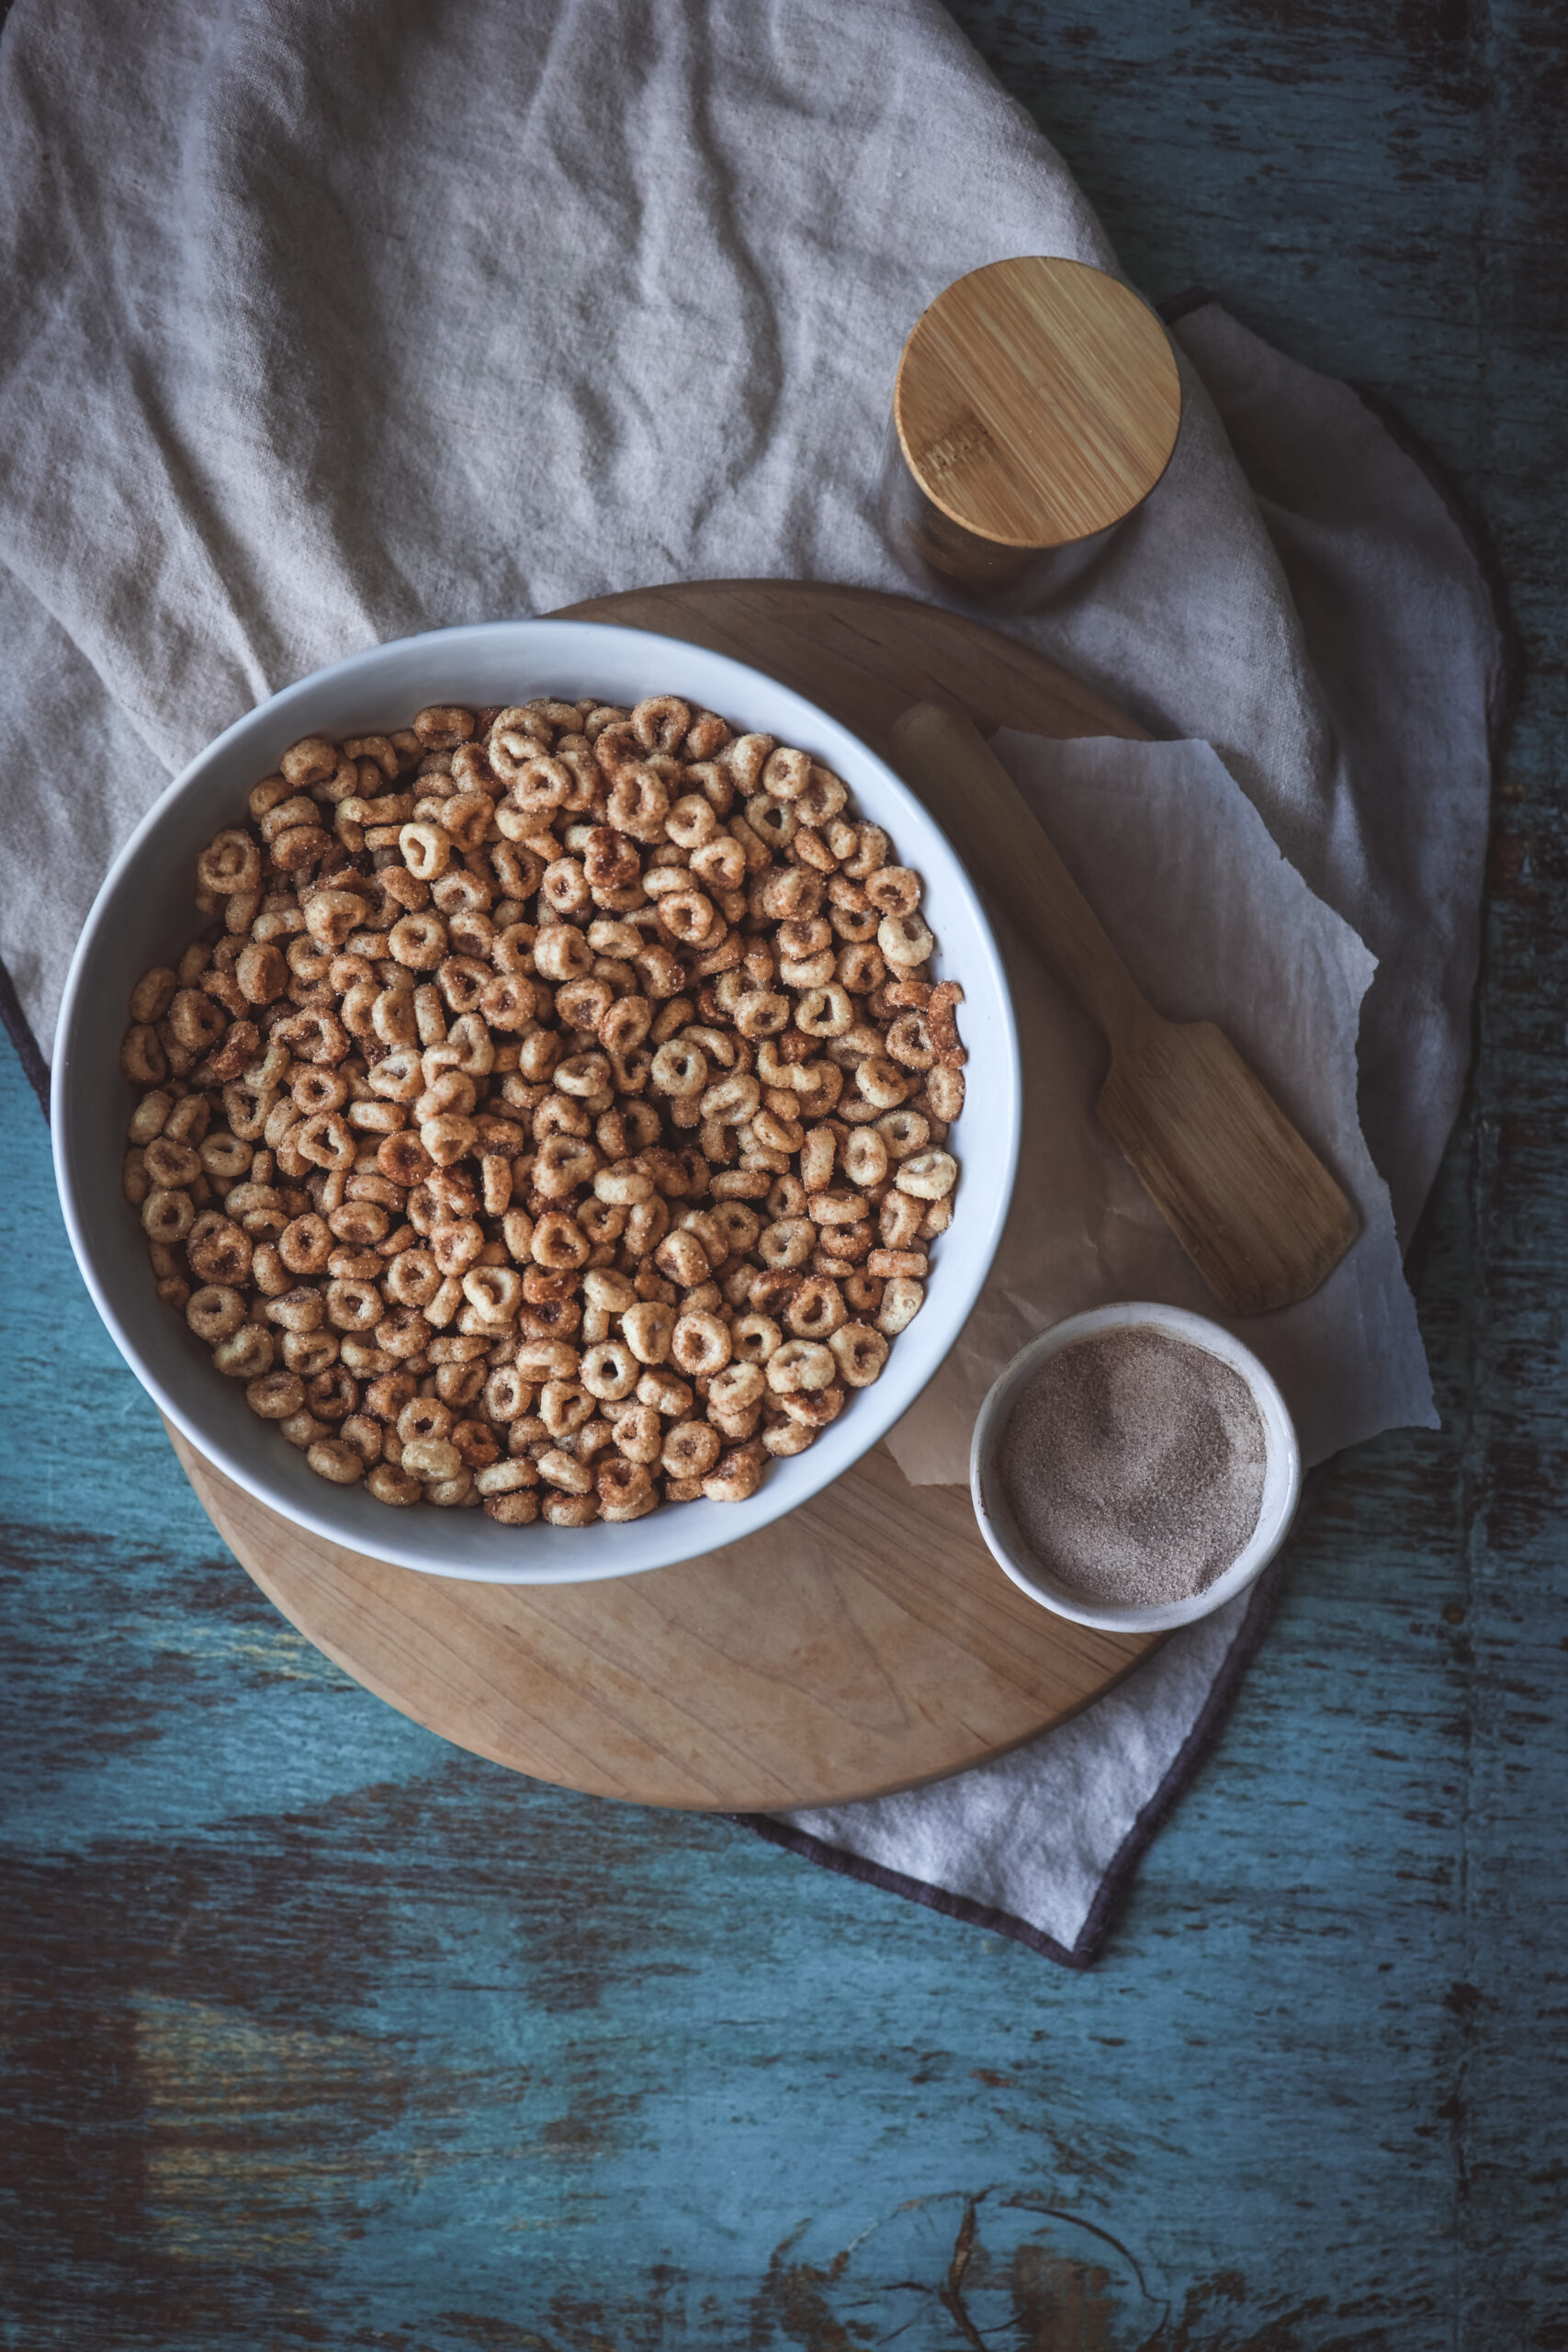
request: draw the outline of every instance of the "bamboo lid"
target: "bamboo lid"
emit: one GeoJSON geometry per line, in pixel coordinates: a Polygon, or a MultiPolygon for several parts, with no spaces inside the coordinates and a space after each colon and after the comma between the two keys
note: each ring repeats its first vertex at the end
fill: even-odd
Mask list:
{"type": "Polygon", "coordinates": [[[895,394],[895,420],[906,463],[922,492],[950,519],[984,539],[1011,547],[1049,548],[1089,537],[1122,519],[1155,486],[1170,458],[1179,424],[1181,398],[1176,357],[1154,311],[1118,280],[1083,263],[1025,256],[985,266],[950,285],[922,314],[903,350],[895,394]]]}

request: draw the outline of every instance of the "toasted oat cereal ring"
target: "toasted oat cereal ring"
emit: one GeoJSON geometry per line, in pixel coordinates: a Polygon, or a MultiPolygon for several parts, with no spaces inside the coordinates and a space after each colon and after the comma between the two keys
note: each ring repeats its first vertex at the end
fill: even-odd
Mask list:
{"type": "MultiPolygon", "coordinates": [[[[913,915],[920,901],[921,885],[919,876],[908,868],[887,865],[880,867],[866,877],[864,887],[867,900],[880,916],[897,918],[913,915]]],[[[922,959],[911,957],[895,960],[916,961],[922,959]]]]}
{"type": "Polygon", "coordinates": [[[461,1275],[476,1262],[484,1248],[486,1238],[482,1227],[475,1217],[443,1217],[434,1224],[427,1238],[429,1250],[442,1276],[461,1275]]]}
{"type": "Polygon", "coordinates": [[[340,1112],[334,1110],[316,1113],[299,1122],[291,1130],[294,1148],[310,1163],[328,1170],[341,1170],[345,1172],[354,1167],[359,1148],[355,1134],[340,1112]]]}
{"type": "Polygon", "coordinates": [[[835,1037],[847,1034],[853,1024],[853,1012],[844,987],[836,981],[808,989],[795,1008],[795,1027],[805,1035],[817,1038],[835,1037]]]}
{"type": "Polygon", "coordinates": [[[427,1484],[452,1479],[461,1473],[464,1466],[457,1448],[446,1438],[423,1437],[403,1443],[401,1466],[427,1484]]]}
{"type": "Polygon", "coordinates": [[[449,752],[468,740],[476,732],[473,714],[458,706],[431,706],[421,710],[412,720],[412,731],[427,752],[449,752]]]}
{"type": "Polygon", "coordinates": [[[214,1366],[225,1376],[251,1381],[266,1374],[273,1365],[275,1343],[270,1332],[254,1323],[243,1322],[233,1332],[216,1345],[213,1351],[214,1366]]]}
{"type": "Polygon", "coordinates": [[[933,1202],[944,1199],[955,1184],[958,1172],[957,1162],[952,1155],[942,1149],[924,1149],[906,1157],[898,1167],[894,1180],[897,1189],[921,1201],[933,1202]]]}
{"type": "Polygon", "coordinates": [[[574,1435],[595,1413],[595,1400],[580,1381],[547,1381],[541,1389],[538,1410],[550,1435],[559,1440],[574,1435]]]}
{"type": "Polygon", "coordinates": [[[573,919],[587,913],[592,904],[592,894],[581,862],[570,856],[552,861],[547,867],[540,887],[540,899],[555,914],[564,919],[573,919]]]}
{"type": "Polygon", "coordinates": [[[563,1199],[592,1180],[599,1164],[596,1148],[585,1138],[568,1133],[547,1133],[539,1146],[531,1177],[536,1190],[548,1199],[563,1199]]]}
{"type": "Polygon", "coordinates": [[[719,1316],[705,1312],[685,1312],[678,1317],[671,1340],[671,1356],[680,1371],[694,1378],[708,1377],[721,1370],[731,1359],[731,1342],[729,1328],[719,1316]]]}
{"type": "Polygon", "coordinates": [[[238,1290],[226,1285],[205,1285],[192,1293],[186,1305],[186,1319],[190,1329],[211,1347],[231,1336],[246,1322],[245,1302],[238,1290]]]}
{"type": "Polygon", "coordinates": [[[550,1378],[571,1379],[580,1376],[580,1351],[565,1342],[541,1339],[530,1339],[518,1347],[514,1360],[518,1370],[525,1379],[537,1383],[550,1378]]]}
{"type": "Polygon", "coordinates": [[[877,1127],[863,1126],[852,1129],[842,1149],[842,1164],[845,1175],[856,1190],[863,1193],[886,1181],[888,1170],[888,1154],[886,1139],[877,1127]]]}
{"type": "Polygon", "coordinates": [[[663,779],[646,763],[636,762],[618,768],[607,796],[606,813],[610,826],[636,841],[652,843],[663,839],[664,824],[670,806],[670,797],[663,779]]]}
{"type": "Polygon", "coordinates": [[[336,1064],[344,1059],[349,1051],[351,1039],[334,1012],[323,1006],[311,1005],[279,1023],[272,1033],[274,1042],[286,1046],[295,1057],[318,1065],[336,1064]]]}
{"type": "MultiPolygon", "coordinates": [[[[575,1270],[584,1266],[592,1253],[592,1246],[574,1216],[562,1210],[547,1211],[536,1223],[531,1244],[533,1262],[549,1272],[575,1270]]],[[[551,1140],[568,1142],[570,1138],[555,1138],[551,1140]]]]}
{"type": "Polygon", "coordinates": [[[780,1400],[785,1412],[792,1419],[815,1430],[826,1426],[842,1411],[846,1399],[845,1388],[835,1382],[827,1387],[809,1391],[794,1391],[784,1394],[780,1400]]]}
{"type": "Polygon", "coordinates": [[[290,1098],[304,1118],[319,1113],[340,1110],[348,1099],[348,1080],[340,1069],[306,1064],[296,1067],[292,1074],[289,1090],[290,1098]]]}
{"type": "Polygon", "coordinates": [[[287,1367],[309,1382],[339,1362],[341,1344],[337,1334],[319,1329],[309,1332],[286,1331],[282,1342],[283,1360],[287,1367]]]}
{"type": "Polygon", "coordinates": [[[471,956],[450,955],[444,957],[436,969],[436,984],[446,1005],[458,1015],[474,1013],[481,1009],[486,989],[492,984],[495,977],[488,964],[471,956]]]}
{"type": "Polygon", "coordinates": [[[586,1497],[592,1491],[593,1476],[587,1465],[559,1448],[547,1448],[536,1458],[541,1478],[552,1487],[569,1495],[586,1497]]]}
{"type": "Polygon", "coordinates": [[[925,1096],[936,1116],[950,1123],[961,1114],[964,1103],[965,1082],[963,1069],[952,1063],[939,1061],[927,1076],[925,1096]]]}
{"type": "Polygon", "coordinates": [[[367,902],[356,892],[328,886],[313,890],[304,910],[308,934],[320,945],[338,949],[362,924],[367,911],[367,902]]]}
{"type": "MultiPolygon", "coordinates": [[[[565,1028],[582,1032],[598,1031],[601,1023],[616,1001],[609,980],[601,976],[591,975],[561,984],[556,992],[555,1012],[558,1022],[565,1028]]],[[[632,1035],[627,1042],[634,1045],[641,1040],[632,1035]]]]}
{"type": "MultiPolygon", "coordinates": [[[[525,1490],[508,1490],[483,1494],[483,1508],[487,1515],[500,1524],[510,1526],[530,1524],[537,1519],[539,1512],[539,1498],[536,1492],[525,1490]]],[[[478,1489],[480,1479],[492,1474],[481,1473],[475,1483],[478,1489]]]]}
{"type": "Polygon", "coordinates": [[[751,1312],[738,1318],[731,1329],[731,1346],[736,1359],[752,1366],[764,1366],[782,1343],[783,1332],[778,1323],[765,1314],[751,1312]]]}
{"type": "Polygon", "coordinates": [[[817,1341],[797,1338],[784,1340],[768,1360],[764,1375],[769,1388],[781,1396],[796,1391],[814,1391],[827,1388],[835,1378],[835,1361],[829,1349],[817,1341]]]}
{"type": "Polygon", "coordinates": [[[420,1140],[439,1170],[452,1167],[473,1149],[478,1140],[478,1130],[472,1117],[454,1113],[445,1113],[421,1123],[419,1131],[420,1140]]]}
{"type": "Polygon", "coordinates": [[[493,812],[493,804],[488,795],[474,789],[451,794],[442,805],[441,828],[453,845],[461,853],[476,852],[482,846],[493,812]]]}
{"type": "Polygon", "coordinates": [[[667,814],[665,829],[667,838],[682,849],[692,852],[718,838],[716,817],[711,805],[702,795],[694,793],[682,796],[672,803],[667,814]]]}
{"type": "Polygon", "coordinates": [[[806,1281],[787,1303],[784,1319],[793,1334],[809,1340],[829,1340],[846,1321],[846,1307],[836,1282],[818,1274],[806,1281]]]}
{"type": "Polygon", "coordinates": [[[677,1318],[673,1309],[659,1301],[640,1301],[623,1314],[622,1329],[626,1342],[639,1363],[648,1366],[662,1363],[668,1358],[677,1318]]]}
{"type": "Polygon", "coordinates": [[[356,1409],[359,1400],[358,1385],[346,1366],[339,1363],[322,1368],[307,1381],[305,1408],[318,1419],[329,1424],[341,1422],[356,1409]]]}
{"type": "Polygon", "coordinates": [[[710,1225],[725,1238],[729,1251],[736,1255],[743,1255],[754,1247],[761,1232],[762,1220],[741,1198],[718,1198],[705,1213],[710,1225]]]}
{"type": "Polygon", "coordinates": [[[152,1186],[164,1189],[184,1188],[192,1185],[202,1173],[202,1163],[197,1152],[188,1144],[174,1140],[166,1134],[160,1134],[145,1146],[143,1159],[147,1174],[152,1186]]]}
{"type": "Polygon", "coordinates": [[[290,1273],[301,1275],[315,1275],[325,1272],[333,1248],[333,1237],[325,1219],[316,1213],[308,1213],[290,1220],[277,1238],[277,1249],[284,1264],[290,1273]]]}
{"type": "Polygon", "coordinates": [[[167,1013],[178,986],[177,974],[172,967],[153,967],[142,975],[131,989],[129,1005],[132,1023],[144,1024],[155,1023],[167,1013]]]}
{"type": "Polygon", "coordinates": [[[930,1071],[936,1059],[922,1012],[911,1009],[899,1013],[888,1028],[885,1043],[887,1054],[902,1067],[919,1072],[930,1071]]]}
{"type": "Polygon", "coordinates": [[[854,1074],[857,1090],[867,1102],[879,1111],[892,1109],[902,1103],[909,1090],[909,1083],[903,1071],[885,1054],[879,1052],[865,1057],[856,1067],[854,1074]]]}
{"type": "Polygon", "coordinates": [[[882,1303],[877,1317],[878,1329],[891,1339],[902,1331],[919,1311],[924,1303],[925,1294],[923,1282],[910,1276],[894,1275],[885,1282],[882,1303]]]}
{"type": "Polygon", "coordinates": [[[609,1061],[602,1052],[594,1050],[569,1056],[558,1063],[554,1073],[554,1084],[560,1091],[576,1100],[601,1094],[605,1091],[611,1075],[609,1061]]]}
{"type": "Polygon", "coordinates": [[[701,841],[691,852],[691,870],[695,879],[712,891],[739,889],[743,885],[746,870],[745,852],[732,835],[717,833],[712,839],[701,841]]]}
{"type": "Polygon", "coordinates": [[[417,1135],[405,1130],[384,1137],[377,1148],[376,1164],[381,1174],[397,1187],[408,1189],[423,1184],[432,1173],[434,1164],[417,1135]]]}
{"type": "Polygon", "coordinates": [[[288,972],[285,958],[274,944],[251,941],[243,948],[234,967],[236,980],[248,1001],[254,1005],[265,1005],[283,995],[288,986],[288,972]]]}
{"type": "Polygon", "coordinates": [[[178,1043],[196,1054],[204,1054],[218,1043],[229,1023],[223,1007],[210,995],[197,988],[186,988],[175,993],[167,1019],[169,1026],[178,1043]]]}
{"type": "Polygon", "coordinates": [[[592,1396],[602,1401],[618,1401],[631,1394],[637,1379],[637,1361],[627,1343],[611,1339],[589,1349],[582,1357],[581,1384],[592,1396]]]}
{"type": "Polygon", "coordinates": [[[383,1434],[378,1421],[362,1412],[348,1416],[339,1429],[337,1442],[350,1448],[359,1459],[363,1469],[370,1469],[380,1460],[383,1448],[383,1434]]]}
{"type": "Polygon", "coordinates": [[[383,1460],[368,1471],[365,1481],[367,1491],[380,1503],[398,1508],[407,1507],[419,1501],[423,1496],[419,1478],[400,1465],[383,1460]]]}
{"type": "Polygon", "coordinates": [[[400,1413],[396,1425],[398,1436],[405,1444],[412,1441],[446,1438],[452,1428],[455,1417],[449,1408],[437,1398],[416,1396],[408,1402],[400,1413]]]}
{"type": "Polygon", "coordinates": [[[375,1283],[355,1277],[337,1277],[328,1284],[325,1294],[326,1312],[333,1326],[340,1331],[362,1333],[377,1328],[385,1312],[385,1304],[375,1283]]]}
{"type": "Polygon", "coordinates": [[[306,1450],[306,1459],[309,1465],[318,1476],[335,1485],[349,1485],[355,1483],[364,1476],[367,1465],[361,1452],[340,1439],[321,1439],[310,1444],[306,1450]]]}
{"type": "Polygon", "coordinates": [[[649,1468],[616,1453],[599,1463],[594,1471],[594,1482],[602,1518],[610,1523],[623,1523],[644,1516],[656,1508],[660,1498],[656,1484],[649,1468]]]}
{"type": "Polygon", "coordinates": [[[701,1114],[704,1120],[713,1120],[723,1125],[737,1125],[750,1119],[761,1104],[761,1088],[757,1079],[750,1074],[734,1073],[721,1078],[706,1088],[701,1098],[701,1114]]]}
{"type": "Polygon", "coordinates": [[[680,1230],[668,1234],[654,1252],[654,1263],[662,1274],[682,1288],[691,1287],[707,1279],[712,1271],[712,1261],[696,1233],[680,1230]]]}
{"type": "Polygon", "coordinates": [[[502,973],[487,980],[479,997],[479,1010],[491,1027],[509,1035],[521,1030],[534,1018],[538,996],[532,981],[524,975],[502,973]]]}
{"type": "MultiPolygon", "coordinates": [[[[785,854],[798,829],[799,820],[794,806],[764,793],[753,796],[745,802],[745,823],[768,854],[776,858],[785,854]]],[[[771,913],[794,911],[793,907],[773,908],[763,898],[764,910],[771,913]]]]}
{"type": "Polygon", "coordinates": [[[715,927],[722,927],[722,920],[706,894],[694,888],[667,892],[657,899],[660,924],[677,947],[697,949],[718,944],[715,927]]]}
{"type": "Polygon", "coordinates": [[[554,984],[589,976],[593,963],[593,952],[584,933],[570,922],[555,922],[539,928],[533,952],[537,973],[554,984]]]}
{"type": "Polygon", "coordinates": [[[701,1047],[678,1037],[662,1044],[653,1057],[649,1079],[656,1091],[681,1102],[700,1096],[707,1083],[708,1065],[701,1047]]]}
{"type": "MultiPolygon", "coordinates": [[[[358,1195],[347,1199],[329,1216],[328,1222],[335,1239],[354,1248],[369,1250],[386,1238],[390,1223],[388,1209],[381,1201],[358,1195]]],[[[357,1175],[354,1181],[357,1185],[365,1180],[357,1175]]]]}
{"type": "Polygon", "coordinates": [[[143,1229],[152,1241],[172,1244],[180,1240],[191,1230],[196,1216],[194,1204],[187,1191],[169,1188],[155,1188],[148,1193],[141,1205],[141,1217],[143,1229]]]}
{"type": "Polygon", "coordinates": [[[890,1159],[900,1162],[923,1149],[930,1140],[930,1124],[923,1114],[912,1109],[896,1108],[876,1120],[876,1132],[882,1136],[890,1159]]]}
{"type": "Polygon", "coordinates": [[[632,709],[629,725],[642,751],[648,753],[675,754],[680,749],[693,722],[693,714],[687,704],[673,695],[646,697],[632,709]]]}
{"type": "Polygon", "coordinates": [[[197,888],[221,897],[258,888],[261,878],[261,854],[257,843],[248,832],[236,828],[219,832],[199,854],[197,862],[197,888]]]}
{"type": "Polygon", "coordinates": [[[730,1017],[737,1033],[748,1041],[776,1037],[788,1027],[792,1016],[789,998],[779,991],[759,988],[749,990],[739,997],[730,1017]]]}
{"type": "Polygon", "coordinates": [[[449,944],[446,927],[440,916],[427,911],[404,914],[386,934],[386,944],[392,959],[408,970],[432,970],[446,956],[449,944]]]}
{"type": "Polygon", "coordinates": [[[640,1374],[635,1394],[638,1403],[651,1408],[664,1419],[677,1419],[690,1412],[694,1400],[693,1389],[686,1381],[664,1366],[648,1368],[640,1374]]]}
{"type": "Polygon", "coordinates": [[[592,889],[596,892],[623,890],[639,883],[641,869],[638,849],[628,836],[611,826],[595,826],[589,831],[582,853],[584,873],[592,889]]]}
{"type": "Polygon", "coordinates": [[[433,1336],[432,1328],[421,1311],[411,1305],[397,1303],[388,1308],[375,1331],[375,1345],[385,1354],[396,1361],[422,1356],[428,1348],[433,1336]]]}
{"type": "MultiPolygon", "coordinates": [[[[227,1216],[209,1210],[191,1227],[186,1254],[193,1272],[204,1282],[239,1288],[251,1278],[254,1258],[253,1242],[245,1231],[227,1216]]],[[[236,1196],[232,1191],[228,1197],[232,1201],[236,1196]]]]}
{"type": "Polygon", "coordinates": [[[810,1218],[803,1216],[791,1216],[779,1219],[761,1230],[755,1246],[766,1268],[772,1270],[795,1269],[804,1265],[815,1243],[815,1231],[810,1218]]]}
{"type": "Polygon", "coordinates": [[[285,1369],[268,1372],[250,1381],[245,1391],[247,1406],[261,1418],[278,1420],[287,1419],[301,1410],[304,1397],[304,1385],[298,1375],[285,1369]]]}
{"type": "Polygon", "coordinates": [[[890,966],[904,968],[920,965],[933,953],[935,943],[930,929],[918,914],[884,915],[877,927],[877,944],[890,966]]]}
{"type": "Polygon", "coordinates": [[[465,1298],[481,1317],[499,1325],[510,1322],[523,1300],[523,1279],[513,1267],[480,1265],[470,1267],[461,1278],[465,1298]]]}
{"type": "Polygon", "coordinates": [[[626,1459],[645,1465],[657,1464],[663,1443],[660,1418],[654,1407],[634,1402],[617,1406],[614,1424],[614,1441],[618,1453],[626,1459]]]}
{"type": "Polygon", "coordinates": [[[297,1284],[281,1295],[269,1300],[265,1310],[267,1318],[287,1333],[309,1334],[318,1330],[323,1319],[324,1303],[321,1292],[312,1283],[307,1282],[297,1284]]]}
{"type": "Polygon", "coordinates": [[[299,824],[286,828],[270,842],[272,864],[280,872],[288,874],[304,873],[332,849],[332,837],[317,824],[299,824]]]}
{"type": "Polygon", "coordinates": [[[666,1432],[660,1457],[661,1467],[671,1477],[701,1477],[713,1468],[722,1449],[719,1432],[705,1420],[679,1420],[666,1432]]]}
{"type": "Polygon", "coordinates": [[[548,1524],[563,1527],[578,1528],[591,1524],[601,1516],[597,1497],[592,1493],[550,1492],[544,1496],[541,1504],[541,1515],[548,1524]]]}
{"type": "Polygon", "coordinates": [[[762,1476],[764,1458],[760,1446],[746,1444],[736,1448],[722,1456],[713,1471],[702,1479],[702,1492],[707,1499],[724,1502],[738,1502],[750,1498],[756,1491],[762,1476]]]}
{"type": "Polygon", "coordinates": [[[825,1189],[831,1181],[837,1151],[837,1140],[831,1128],[819,1125],[806,1131],[799,1156],[801,1180],[809,1194],[825,1189]]]}
{"type": "Polygon", "coordinates": [[[374,999],[371,1008],[371,1030],[382,1045],[395,1048],[414,1047],[418,1041],[418,1028],[412,983],[400,978],[398,984],[382,989],[374,999]]]}
{"type": "Polygon", "coordinates": [[[830,825],[846,805],[847,790],[841,780],[830,771],[814,763],[811,767],[809,780],[804,791],[796,797],[795,805],[803,827],[822,829],[830,825]]]}
{"type": "Polygon", "coordinates": [[[858,1322],[847,1322],[832,1333],[828,1342],[835,1360],[840,1380],[855,1388],[872,1385],[879,1375],[888,1355],[888,1340],[882,1333],[858,1322]]]}
{"type": "Polygon", "coordinates": [[[768,1454],[774,1458],[789,1458],[807,1450],[815,1442],[817,1430],[787,1416],[763,1431],[761,1442],[768,1454]]]}
{"type": "Polygon", "coordinates": [[[509,1424],[532,1408],[534,1389],[523,1377],[513,1363],[496,1368],[485,1382],[481,1392],[484,1409],[494,1421],[509,1424]]]}

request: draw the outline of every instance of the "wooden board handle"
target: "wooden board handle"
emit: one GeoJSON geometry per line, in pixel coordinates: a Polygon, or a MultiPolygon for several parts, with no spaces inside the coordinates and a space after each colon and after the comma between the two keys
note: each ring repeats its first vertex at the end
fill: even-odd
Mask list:
{"type": "Polygon", "coordinates": [[[971,720],[955,710],[923,702],[908,708],[895,724],[891,740],[898,769],[945,832],[964,866],[1003,909],[1026,940],[1099,1022],[1114,1046],[1155,1016],[1075,880],[998,759],[971,720]]]}

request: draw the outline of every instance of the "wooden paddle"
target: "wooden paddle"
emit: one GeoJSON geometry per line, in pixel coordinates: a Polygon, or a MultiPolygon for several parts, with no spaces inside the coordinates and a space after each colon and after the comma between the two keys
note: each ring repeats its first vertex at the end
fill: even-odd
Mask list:
{"type": "Polygon", "coordinates": [[[933,704],[916,704],[892,729],[896,763],[972,873],[1105,1031],[1111,1062],[1097,1102],[1098,1113],[1202,1276],[1227,1312],[1245,1316],[1293,1304],[1317,1289],[1361,1230],[1357,1210],[1220,1030],[1211,1023],[1173,1023],[1156,1013],[1139,990],[1084,897],[994,753],[968,718],[933,704]]]}

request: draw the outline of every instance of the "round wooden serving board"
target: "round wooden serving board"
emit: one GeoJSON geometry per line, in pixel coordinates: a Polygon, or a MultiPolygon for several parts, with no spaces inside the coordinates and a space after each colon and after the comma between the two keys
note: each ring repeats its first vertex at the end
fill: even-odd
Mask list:
{"type": "MultiPolygon", "coordinates": [[[[1031,1603],[999,1572],[978,1537],[966,1489],[909,1486],[882,1446],[791,1519],[790,1568],[759,1574],[755,1538],[694,1561],[626,1579],[564,1587],[500,1586],[428,1577],[326,1544],[255,1502],[175,1435],[175,1447],[215,1526],[257,1584],[301,1633],[369,1690],[453,1743],[536,1777],[598,1794],[692,1809],[779,1810],[889,1792],[990,1758],[1052,1726],[1105,1692],[1157,1644],[1158,1637],[1117,1635],[1078,1627],[1031,1603]]],[[[1052,663],[976,623],[900,597],[800,582],[675,583],[574,606],[573,616],[611,620],[700,642],[761,668],[814,699],[885,753],[891,722],[915,699],[945,699],[967,708],[985,728],[1010,725],[1057,737],[1144,732],[1052,663]]]]}

